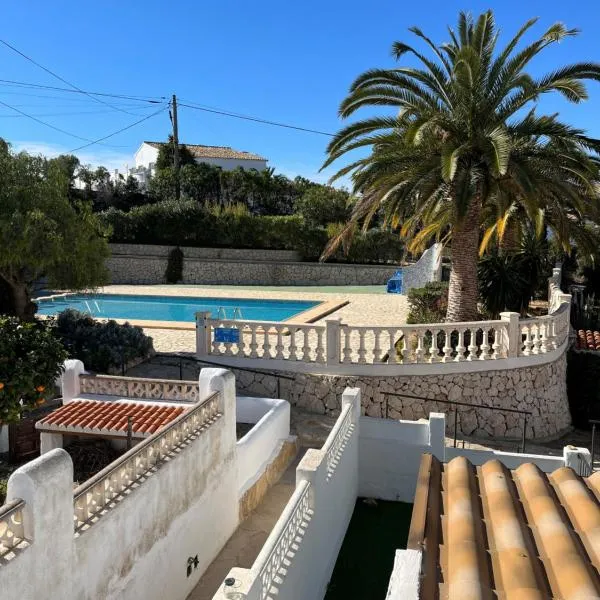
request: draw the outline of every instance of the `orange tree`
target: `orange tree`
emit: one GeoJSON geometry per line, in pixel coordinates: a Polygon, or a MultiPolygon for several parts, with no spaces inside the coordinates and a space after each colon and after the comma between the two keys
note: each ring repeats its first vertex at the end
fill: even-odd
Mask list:
{"type": "Polygon", "coordinates": [[[54,382],[62,372],[64,361],[68,355],[62,344],[42,322],[23,322],[11,317],[0,317],[0,425],[18,421],[22,413],[41,404],[54,393],[54,382]]]}

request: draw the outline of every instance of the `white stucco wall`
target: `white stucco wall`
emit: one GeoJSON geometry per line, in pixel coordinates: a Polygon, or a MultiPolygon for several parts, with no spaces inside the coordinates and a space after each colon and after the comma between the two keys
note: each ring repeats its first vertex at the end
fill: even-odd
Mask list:
{"type": "Polygon", "coordinates": [[[238,396],[236,403],[237,423],[255,423],[254,427],[242,438],[236,443],[238,494],[239,499],[261,476],[267,467],[278,455],[284,442],[290,437],[290,404],[284,400],[238,396]]]}
{"type": "Polygon", "coordinates": [[[163,463],[127,495],[101,515],[89,528],[73,536],[73,483],[71,458],[61,449],[56,449],[18,469],[8,481],[8,499],[23,498],[26,502],[25,523],[27,537],[33,541],[13,559],[0,566],[0,596],[7,599],[34,600],[42,598],[68,600],[127,599],[184,600],[238,525],[238,507],[235,441],[235,382],[232,373],[219,369],[204,369],[200,378],[200,393],[203,398],[214,391],[222,391],[223,416],[206,428],[169,461],[163,463]],[[186,577],[187,559],[198,555],[199,564],[190,577],[186,577]]]}
{"type": "MultiPolygon", "coordinates": [[[[215,166],[220,167],[224,170],[232,170],[238,167],[246,169],[255,169],[262,172],[267,166],[267,160],[232,159],[203,157],[205,158],[195,160],[199,163],[206,163],[215,166]]],[[[158,157],[158,149],[155,148],[145,143],[143,143],[134,156],[135,162],[135,166],[148,168],[152,162],[155,164],[158,157]]]]}
{"type": "Polygon", "coordinates": [[[148,168],[151,163],[155,164],[158,156],[158,149],[155,148],[147,144],[143,143],[135,154],[134,157],[135,163],[135,167],[141,167],[148,168]]]}
{"type": "MultiPolygon", "coordinates": [[[[575,458],[567,459],[567,455],[559,456],[538,455],[526,453],[514,453],[491,450],[475,450],[449,447],[445,446],[445,415],[440,413],[430,413],[428,420],[406,421],[361,417],[359,443],[360,447],[359,460],[359,476],[358,495],[393,501],[413,502],[420,462],[423,453],[432,453],[443,462],[447,462],[456,456],[465,456],[476,466],[497,458],[511,470],[524,463],[532,462],[538,465],[543,472],[551,472],[573,461],[572,466],[578,468],[575,458]]],[[[569,451],[569,456],[576,457],[578,453],[589,458],[589,451],[576,448],[569,451]]]]}

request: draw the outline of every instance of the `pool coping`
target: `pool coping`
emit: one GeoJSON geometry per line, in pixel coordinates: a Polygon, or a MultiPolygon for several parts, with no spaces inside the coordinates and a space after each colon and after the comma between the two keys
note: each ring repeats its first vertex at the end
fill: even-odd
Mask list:
{"type": "MultiPolygon", "coordinates": [[[[351,302],[347,299],[341,300],[335,300],[317,301],[318,304],[295,315],[289,319],[279,322],[287,324],[303,324],[312,323],[327,316],[351,302]]],[[[194,331],[196,328],[196,322],[180,321],[167,321],[151,320],[92,317],[93,319],[100,322],[114,321],[119,324],[129,323],[130,325],[137,326],[147,329],[166,329],[188,331],[194,331]]],[[[56,297],[63,297],[77,292],[66,292],[37,298],[34,300],[46,300],[56,297]]],[[[56,315],[42,315],[36,314],[36,317],[42,320],[48,320],[56,315]]],[[[143,294],[129,294],[123,293],[115,294],[105,293],[105,295],[145,295],[143,294]]],[[[253,320],[245,319],[239,319],[237,320],[250,322],[253,320]]],[[[228,321],[234,319],[224,319],[228,321]]]]}

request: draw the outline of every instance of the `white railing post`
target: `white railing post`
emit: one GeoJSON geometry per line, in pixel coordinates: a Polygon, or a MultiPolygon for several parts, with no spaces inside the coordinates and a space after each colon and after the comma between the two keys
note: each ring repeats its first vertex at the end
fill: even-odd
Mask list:
{"type": "Polygon", "coordinates": [[[506,322],[506,328],[503,332],[502,338],[502,349],[506,354],[506,358],[516,357],[518,356],[521,344],[521,338],[519,322],[519,313],[513,312],[503,312],[499,314],[502,321],[506,322]]]}
{"type": "Polygon", "coordinates": [[[72,359],[64,361],[64,370],[60,378],[61,393],[63,400],[63,404],[66,404],[79,396],[81,392],[80,375],[85,372],[84,365],[80,360],[72,359]]]}
{"type": "Polygon", "coordinates": [[[338,365],[340,362],[340,347],[341,343],[340,336],[340,328],[341,322],[339,318],[326,319],[326,365],[338,365]]]}
{"type": "Polygon", "coordinates": [[[207,311],[203,311],[195,313],[196,321],[196,356],[199,358],[207,356],[210,354],[210,341],[209,339],[210,333],[209,325],[206,320],[209,319],[211,313],[207,311]]]}

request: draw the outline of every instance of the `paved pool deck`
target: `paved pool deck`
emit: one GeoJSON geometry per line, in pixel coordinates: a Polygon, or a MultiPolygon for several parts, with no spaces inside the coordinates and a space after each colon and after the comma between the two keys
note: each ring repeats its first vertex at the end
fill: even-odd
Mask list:
{"type": "MultiPolygon", "coordinates": [[[[97,291],[104,293],[175,296],[192,296],[222,298],[237,298],[296,300],[315,300],[324,302],[339,301],[348,303],[316,322],[321,324],[327,319],[339,317],[344,323],[352,325],[392,326],[405,323],[408,312],[407,297],[403,295],[382,293],[383,286],[339,287],[293,287],[269,288],[246,286],[203,286],[181,285],[109,285],[97,291]]],[[[159,352],[195,352],[195,331],[152,328],[145,332],[153,338],[155,349],[159,352]]]]}

